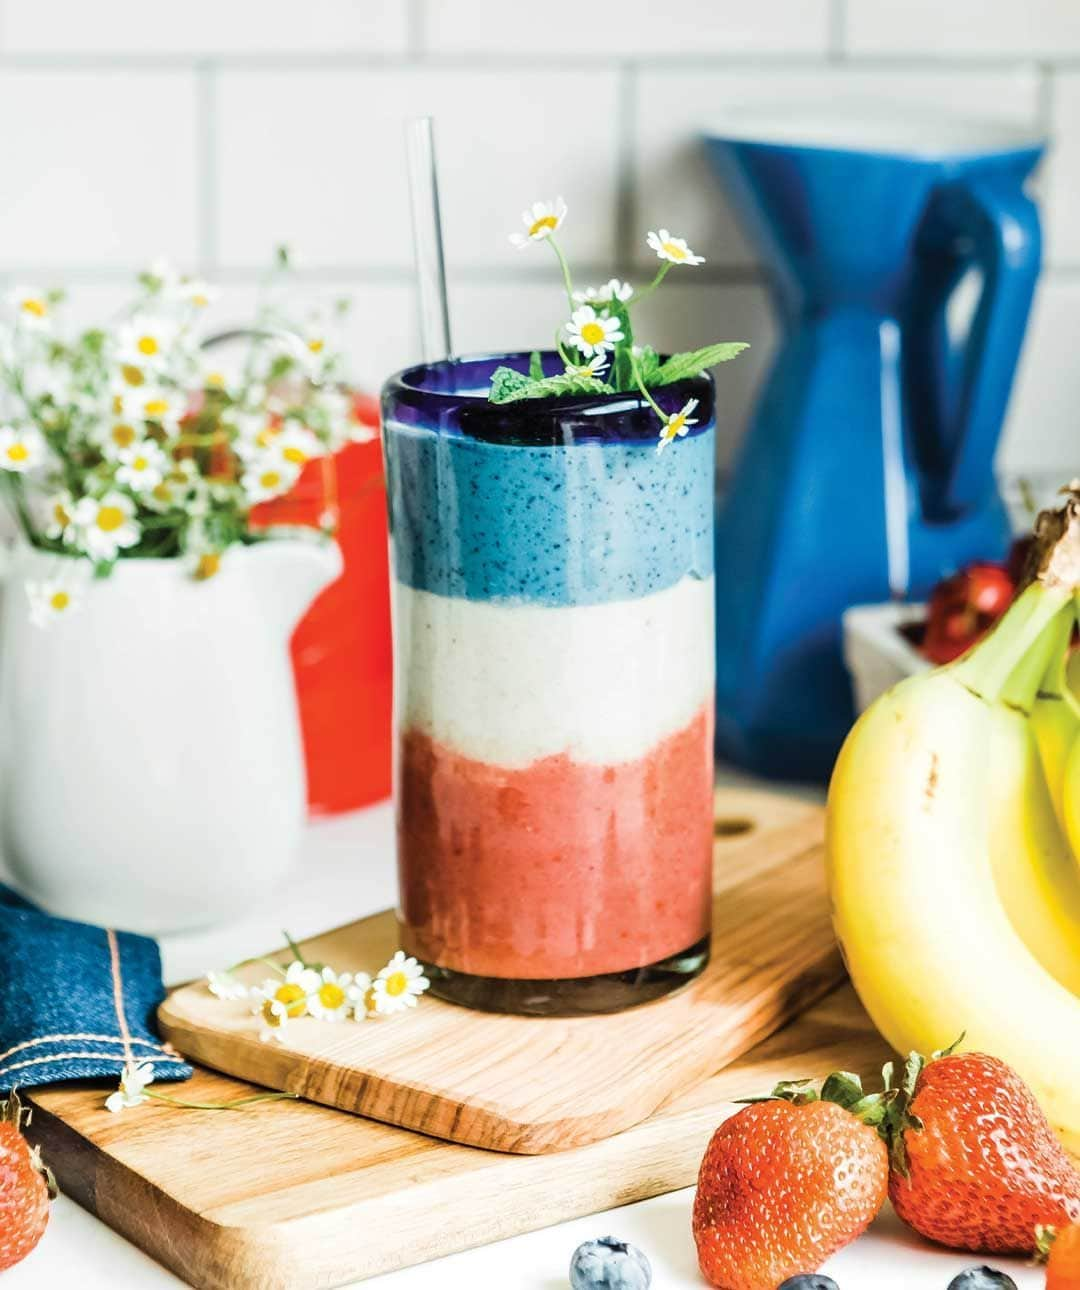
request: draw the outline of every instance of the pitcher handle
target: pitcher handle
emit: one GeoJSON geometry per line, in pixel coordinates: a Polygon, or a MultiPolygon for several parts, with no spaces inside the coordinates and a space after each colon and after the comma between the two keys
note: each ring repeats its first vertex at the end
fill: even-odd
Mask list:
{"type": "Polygon", "coordinates": [[[933,490],[942,518],[966,511],[984,502],[994,488],[993,460],[1010,393],[1041,262],[1041,233],[1037,208],[1022,188],[1022,176],[1013,171],[973,175],[952,183],[939,194],[952,249],[933,238],[930,253],[940,274],[930,343],[937,351],[924,375],[939,385],[935,398],[940,473],[933,490]],[[953,286],[971,264],[982,273],[982,291],[966,336],[956,347],[947,341],[944,314],[953,286]]]}

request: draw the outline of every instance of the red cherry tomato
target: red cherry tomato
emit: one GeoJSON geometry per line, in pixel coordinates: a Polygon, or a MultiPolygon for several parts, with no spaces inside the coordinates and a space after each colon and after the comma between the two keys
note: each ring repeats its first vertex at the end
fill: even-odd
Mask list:
{"type": "Polygon", "coordinates": [[[921,651],[936,665],[949,662],[958,657],[974,644],[1006,610],[1015,596],[1016,584],[1006,566],[996,562],[978,561],[935,586],[929,600],[925,635],[921,651]]]}

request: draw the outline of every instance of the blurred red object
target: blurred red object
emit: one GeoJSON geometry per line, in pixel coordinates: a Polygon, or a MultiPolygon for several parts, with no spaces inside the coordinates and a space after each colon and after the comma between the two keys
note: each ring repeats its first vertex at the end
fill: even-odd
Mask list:
{"type": "MultiPolygon", "coordinates": [[[[377,437],[373,441],[348,445],[334,457],[334,471],[327,471],[325,458],[308,463],[291,493],[259,506],[251,514],[252,525],[300,524],[316,528],[327,509],[340,511],[336,536],[345,560],[343,576],[320,595],[295,631],[291,645],[307,767],[309,811],[313,814],[339,814],[382,799],[390,794],[392,677],[387,526],[381,443],[377,437]]],[[[379,402],[372,396],[355,394],[352,414],[361,424],[378,430],[379,402]]]]}
{"type": "Polygon", "coordinates": [[[922,652],[935,664],[947,663],[958,657],[974,644],[997,620],[1011,604],[1016,592],[1016,583],[1007,566],[995,562],[981,561],[972,563],[953,576],[937,584],[930,596],[922,652]]]}

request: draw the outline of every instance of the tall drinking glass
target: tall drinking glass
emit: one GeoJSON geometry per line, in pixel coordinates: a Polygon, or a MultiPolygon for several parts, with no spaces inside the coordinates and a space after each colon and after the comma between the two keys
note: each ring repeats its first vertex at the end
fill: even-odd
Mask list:
{"type": "Polygon", "coordinates": [[[708,958],[711,917],[714,650],[713,571],[714,408],[712,378],[701,376],[654,392],[666,413],[696,397],[696,425],[658,455],[659,421],[643,399],[629,393],[492,404],[486,398],[491,372],[503,362],[523,369],[526,355],[435,362],[401,372],[382,391],[390,520],[395,649],[396,803],[402,946],[425,964],[437,995],[495,1011],[565,1014],[613,1011],[664,994],[701,971],[708,958]]]}

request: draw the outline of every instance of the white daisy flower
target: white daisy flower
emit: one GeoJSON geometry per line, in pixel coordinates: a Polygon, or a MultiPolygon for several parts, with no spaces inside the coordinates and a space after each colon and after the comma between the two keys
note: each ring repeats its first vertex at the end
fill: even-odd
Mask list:
{"type": "Polygon", "coordinates": [[[648,246],[656,252],[658,258],[676,264],[697,265],[705,262],[704,257],[695,255],[690,249],[684,239],[671,235],[667,229],[662,228],[657,232],[650,231],[646,238],[648,246]]]}
{"type": "Polygon", "coordinates": [[[149,1097],[144,1091],[154,1080],[153,1065],[149,1062],[138,1064],[130,1062],[125,1064],[120,1080],[120,1087],[106,1099],[105,1106],[110,1112],[118,1113],[125,1109],[132,1108],[145,1103],[149,1097]]]}
{"type": "Polygon", "coordinates": [[[429,988],[430,982],[423,974],[423,969],[415,958],[408,957],[400,949],[379,972],[372,984],[367,997],[369,1012],[378,1015],[387,1015],[416,1006],[420,995],[429,988]]]}
{"type": "Polygon", "coordinates": [[[198,309],[206,308],[220,297],[220,291],[216,286],[212,285],[200,278],[182,278],[172,289],[171,293],[180,301],[198,309]]]}
{"type": "Polygon", "coordinates": [[[236,433],[235,450],[242,459],[249,460],[270,447],[277,436],[282,433],[283,427],[280,422],[268,416],[265,410],[250,412],[237,410],[229,412],[230,422],[236,433]]]}
{"type": "Polygon", "coordinates": [[[689,427],[697,424],[697,420],[691,418],[691,414],[698,408],[699,399],[692,398],[676,414],[672,415],[660,429],[657,450],[658,456],[666,446],[678,437],[686,437],[689,427]]]}
{"type": "Polygon", "coordinates": [[[47,447],[44,437],[38,429],[32,426],[16,427],[9,425],[0,425],[0,469],[19,474],[28,472],[41,464],[46,457],[47,447]]]}
{"type": "Polygon", "coordinates": [[[614,300],[625,302],[633,295],[633,288],[630,284],[613,277],[605,284],[599,287],[590,287],[572,292],[572,299],[577,305],[588,304],[607,304],[614,300]]]}
{"type": "Polygon", "coordinates": [[[284,461],[272,449],[261,452],[251,460],[239,480],[250,502],[255,503],[277,497],[291,489],[299,475],[299,467],[284,461]]]}
{"type": "MultiPolygon", "coordinates": [[[[133,394],[150,383],[147,363],[137,363],[129,360],[119,363],[117,387],[126,391],[130,399],[133,394]]],[[[128,408],[135,406],[134,400],[125,399],[123,407],[128,408]]]]}
{"type": "Polygon", "coordinates": [[[30,622],[37,627],[47,627],[57,620],[70,615],[78,606],[81,596],[74,588],[59,580],[26,582],[26,591],[30,608],[30,622]]]}
{"type": "Polygon", "coordinates": [[[276,999],[259,995],[255,1000],[252,1011],[259,1016],[262,1023],[259,1032],[260,1042],[267,1043],[275,1041],[284,1043],[284,1032],[289,1021],[290,1013],[286,1006],[276,999]]]}
{"type": "Polygon", "coordinates": [[[616,343],[624,338],[618,319],[598,314],[591,305],[584,305],[572,313],[570,322],[566,329],[567,339],[588,358],[614,348],[616,343]]]}
{"type": "Polygon", "coordinates": [[[142,497],[141,501],[151,509],[160,512],[185,507],[198,487],[200,480],[195,463],[189,459],[171,462],[168,473],[142,497]]]}
{"type": "Polygon", "coordinates": [[[74,540],[75,533],[73,516],[75,503],[72,494],[67,489],[62,489],[45,498],[40,505],[41,519],[45,536],[50,539],[68,542],[74,540]]]}
{"type": "Polygon", "coordinates": [[[207,987],[214,996],[224,1001],[233,1001],[247,998],[250,992],[248,988],[239,981],[229,972],[220,972],[210,971],[206,973],[207,987]]]}
{"type": "Polygon", "coordinates": [[[264,454],[269,458],[276,458],[292,468],[301,469],[313,458],[323,454],[323,449],[317,437],[310,430],[295,422],[288,422],[280,432],[272,436],[264,454]]]}
{"type": "Polygon", "coordinates": [[[174,433],[178,428],[180,420],[186,411],[187,403],[186,397],[181,392],[144,384],[132,390],[127,398],[132,414],[143,420],[160,426],[169,433],[174,433]]]}
{"type": "Polygon", "coordinates": [[[197,365],[196,383],[199,388],[215,391],[233,397],[236,374],[232,371],[214,353],[202,352],[197,365]]]}
{"type": "Polygon", "coordinates": [[[527,232],[511,234],[509,240],[517,249],[523,249],[532,243],[545,240],[558,230],[567,214],[567,206],[561,195],[552,202],[535,201],[529,209],[523,212],[522,220],[527,232]]]}
{"type": "Polygon", "coordinates": [[[141,538],[141,529],[135,518],[135,504],[131,498],[121,492],[109,492],[102,498],[82,498],[76,504],[73,515],[77,545],[94,560],[110,561],[116,558],[120,550],[134,546],[141,538]]]}
{"type": "Polygon", "coordinates": [[[333,384],[326,384],[311,392],[306,402],[306,411],[312,423],[324,434],[328,446],[319,448],[320,454],[334,451],[350,442],[371,442],[379,436],[376,429],[360,420],[352,397],[333,384]]]}
{"type": "Polygon", "coordinates": [[[278,1003],[285,1009],[289,1017],[293,1019],[306,1015],[310,996],[318,990],[322,980],[319,973],[294,960],[288,967],[284,977],[272,977],[265,979],[262,985],[251,992],[253,997],[278,1003]]]}
{"type": "Polygon", "coordinates": [[[144,272],[143,276],[153,280],[155,284],[155,290],[163,292],[173,292],[177,287],[180,280],[179,271],[168,258],[160,257],[152,262],[144,272]]]}
{"type": "Polygon", "coordinates": [[[57,407],[67,406],[75,401],[71,373],[59,370],[53,364],[32,362],[25,366],[22,378],[22,391],[27,398],[34,401],[48,399],[57,407]]]}
{"type": "Polygon", "coordinates": [[[607,365],[609,360],[606,354],[602,352],[582,364],[574,365],[568,365],[566,369],[567,373],[575,376],[586,377],[598,377],[607,365]]]}
{"type": "Polygon", "coordinates": [[[135,423],[135,418],[126,419],[121,415],[105,420],[102,424],[99,434],[99,442],[103,455],[110,460],[117,460],[124,453],[130,450],[138,444],[141,438],[141,430],[135,423]]]}
{"type": "Polygon", "coordinates": [[[7,294],[7,300],[14,308],[18,324],[27,329],[38,330],[47,328],[51,323],[52,310],[47,294],[38,288],[27,286],[17,286],[7,294]]]}
{"type": "Polygon", "coordinates": [[[329,347],[324,327],[318,319],[311,319],[300,335],[304,349],[302,357],[305,365],[319,367],[325,361],[329,347]]]}
{"type": "Polygon", "coordinates": [[[147,366],[160,365],[166,358],[175,340],[177,329],[176,323],[168,318],[146,315],[138,315],[119,330],[117,341],[117,356],[121,362],[142,368],[147,366]]]}
{"type": "Polygon", "coordinates": [[[125,486],[137,493],[151,492],[163,480],[169,465],[167,456],[156,443],[148,439],[144,439],[117,453],[118,464],[115,473],[116,482],[125,486]]]}
{"type": "Polygon", "coordinates": [[[207,549],[189,551],[186,556],[187,566],[192,577],[198,581],[207,581],[215,576],[220,572],[223,555],[220,551],[207,549]]]}
{"type": "Polygon", "coordinates": [[[370,985],[370,977],[362,973],[355,977],[349,973],[336,974],[331,967],[323,967],[321,974],[321,982],[316,991],[308,997],[308,1010],[311,1016],[324,1021],[343,1022],[354,1008],[358,998],[362,999],[370,985]]]}

